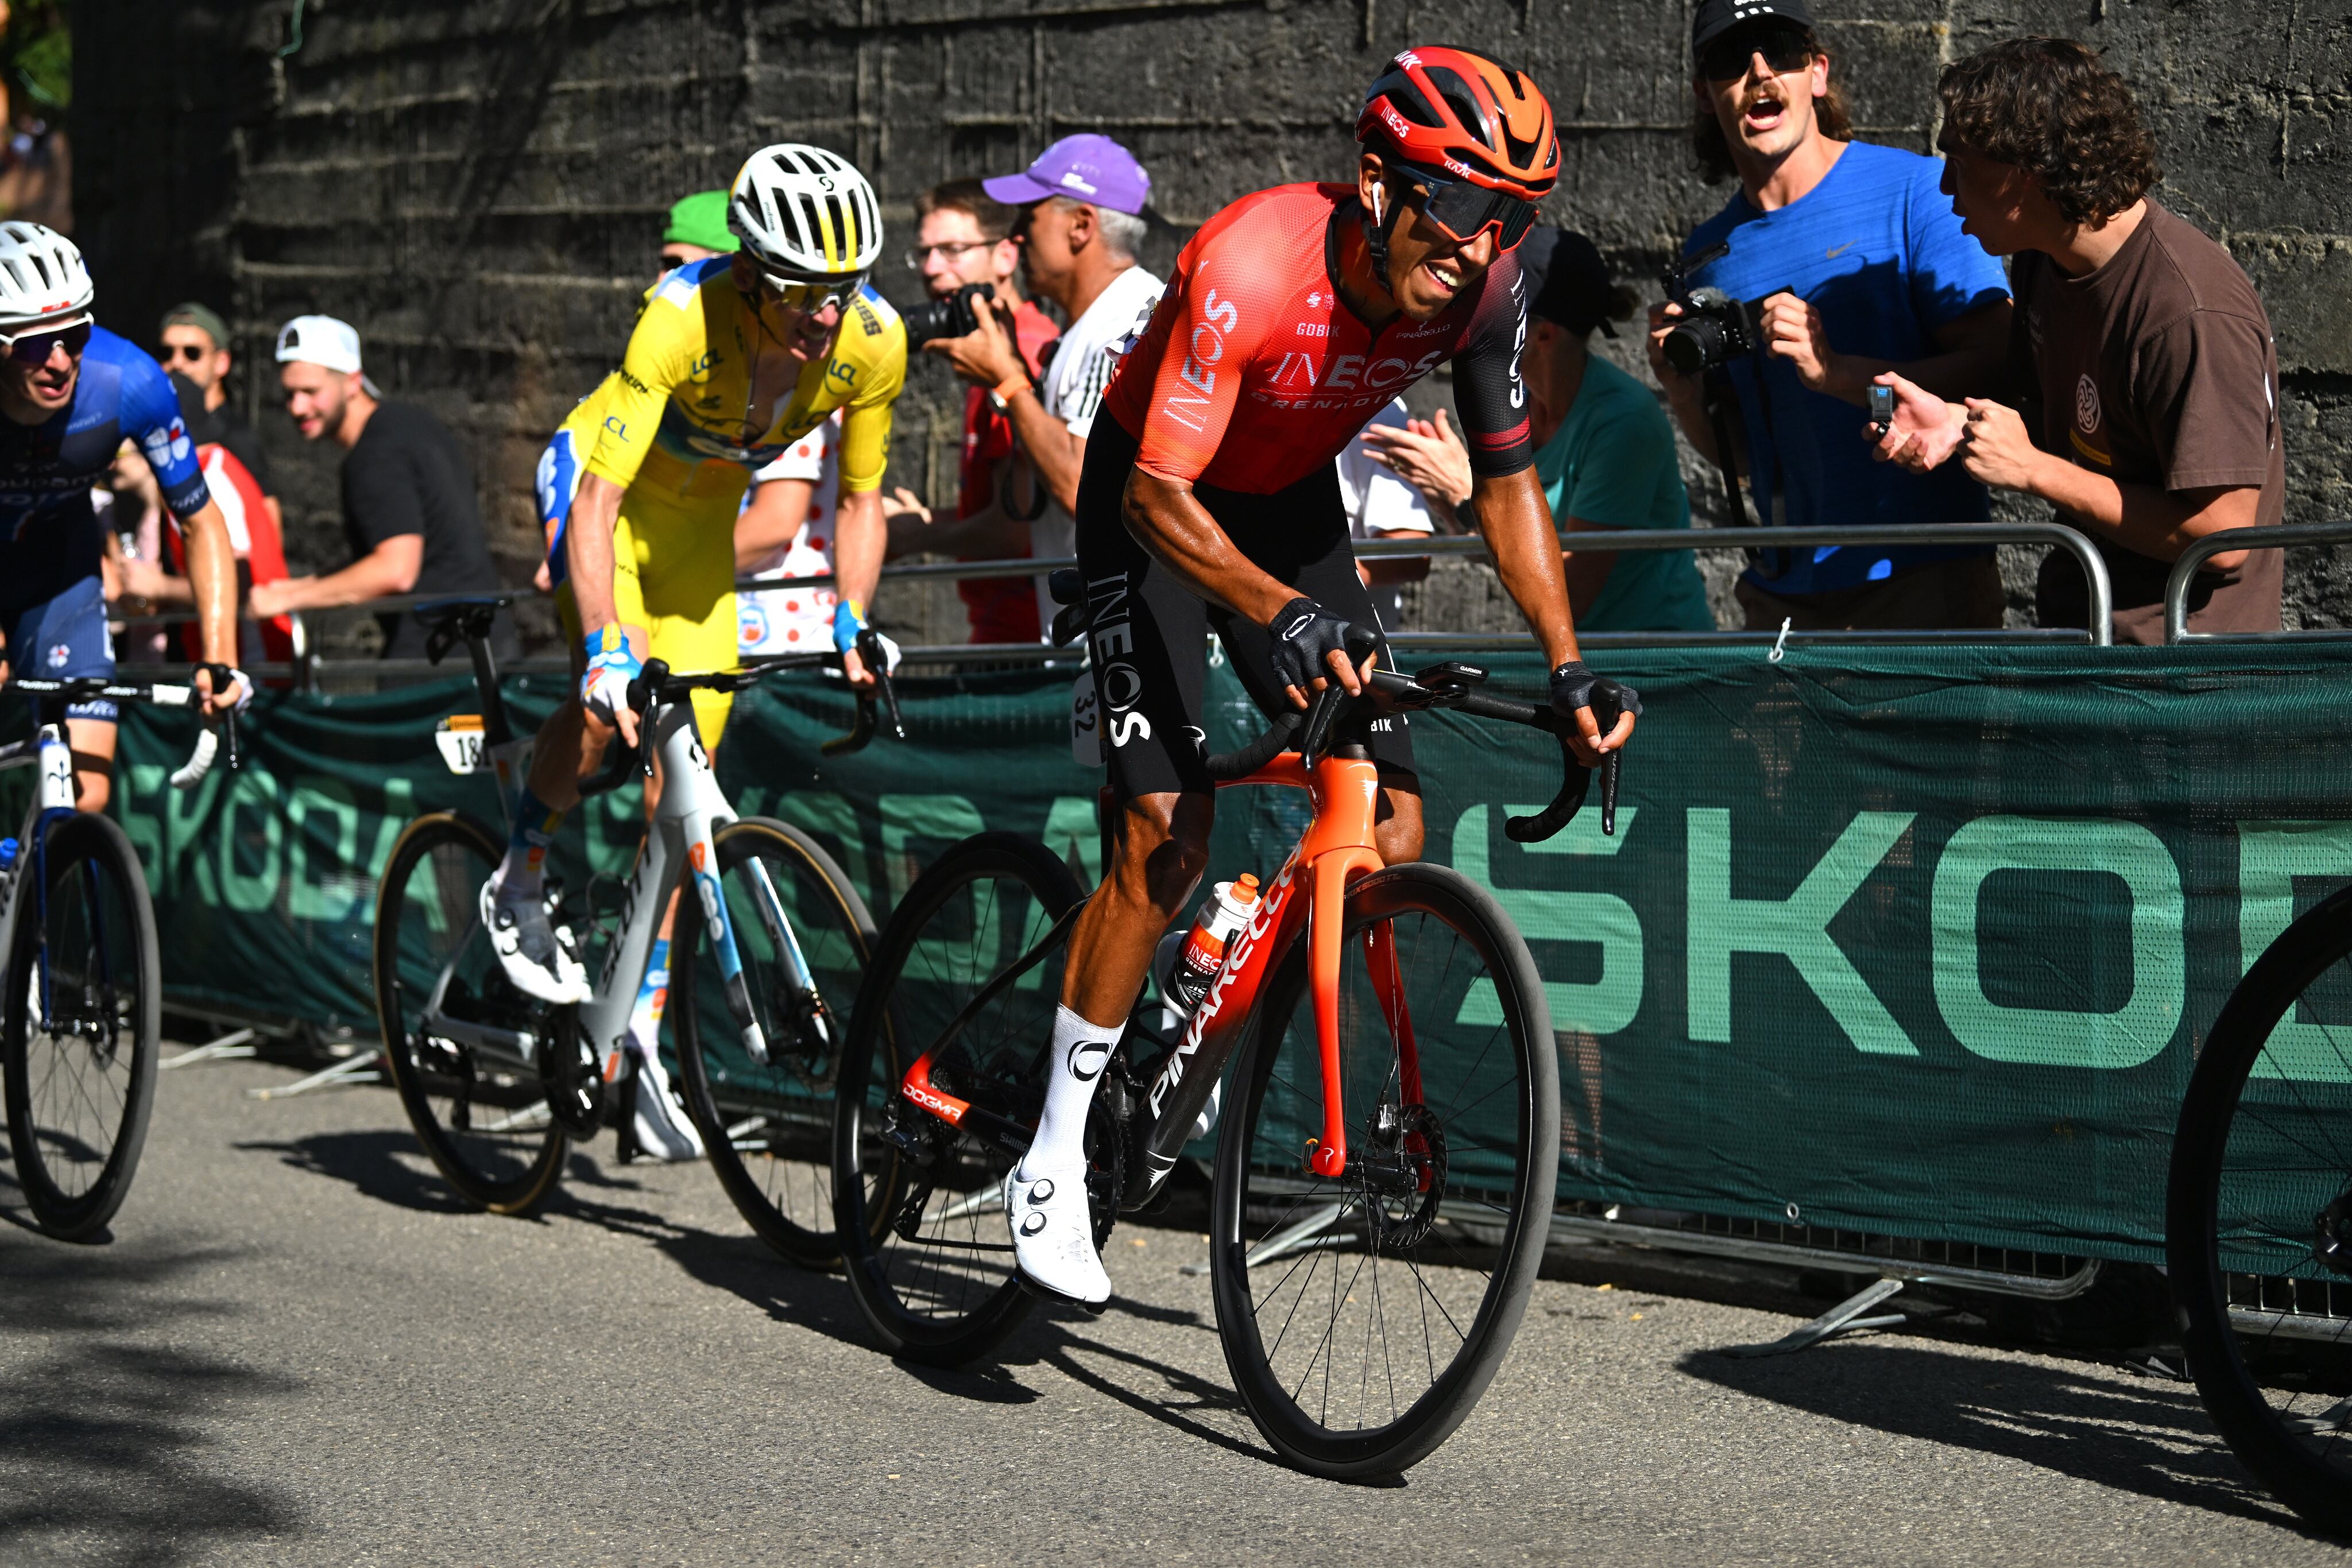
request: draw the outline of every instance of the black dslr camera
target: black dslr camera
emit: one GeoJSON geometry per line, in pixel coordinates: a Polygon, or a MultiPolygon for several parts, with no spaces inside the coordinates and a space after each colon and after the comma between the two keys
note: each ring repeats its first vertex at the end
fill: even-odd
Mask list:
{"type": "Polygon", "coordinates": [[[1728,251],[1727,240],[1698,254],[1672,262],[1661,276],[1669,298],[1685,312],[1664,339],[1663,352],[1668,363],[1684,375],[1697,375],[1761,349],[1765,341],[1761,322],[1763,299],[1739,301],[1713,287],[1687,288],[1686,275],[1728,251]]]}
{"type": "Polygon", "coordinates": [[[974,283],[962,285],[954,295],[900,310],[910,350],[918,350],[932,340],[965,337],[978,330],[979,322],[972,302],[977,298],[993,297],[993,290],[991,285],[974,283]]]}

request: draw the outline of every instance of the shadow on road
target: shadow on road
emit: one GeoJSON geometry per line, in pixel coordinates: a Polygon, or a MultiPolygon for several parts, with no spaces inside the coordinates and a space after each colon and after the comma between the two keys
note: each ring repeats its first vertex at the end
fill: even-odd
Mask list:
{"type": "Polygon", "coordinates": [[[428,1213],[476,1213],[430,1166],[413,1133],[404,1128],[315,1134],[289,1141],[255,1140],[231,1143],[231,1147],[241,1152],[275,1153],[291,1168],[343,1181],[364,1196],[400,1207],[428,1213]]]}
{"type": "Polygon", "coordinates": [[[2253,1483],[2216,1433],[2192,1385],[2125,1381],[2126,1374],[2091,1364],[1969,1356],[1912,1343],[1851,1341],[1780,1358],[1739,1359],[1706,1352],[1683,1358],[1682,1372],[1728,1389],[1862,1427],[2028,1462],[2099,1486],[2296,1530],[2300,1523],[2253,1483]]]}
{"type": "Polygon", "coordinates": [[[275,1490],[207,1473],[201,1427],[230,1402],[291,1394],[298,1385],[289,1377],[205,1354],[152,1346],[169,1337],[168,1320],[221,1313],[222,1303],[173,1296],[173,1280],[237,1260],[233,1249],[67,1247],[26,1234],[0,1231],[0,1341],[9,1372],[0,1382],[0,1562],[69,1556],[78,1561],[171,1563],[298,1531],[301,1522],[293,1503],[275,1490]],[[152,1342],[142,1347],[125,1343],[135,1334],[152,1342]]]}

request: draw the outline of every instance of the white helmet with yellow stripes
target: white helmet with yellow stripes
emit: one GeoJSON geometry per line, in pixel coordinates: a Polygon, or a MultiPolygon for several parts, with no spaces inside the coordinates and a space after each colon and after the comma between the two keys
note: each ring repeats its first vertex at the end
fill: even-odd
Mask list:
{"type": "Polygon", "coordinates": [[[733,181],[729,200],[729,226],[755,262],[766,270],[799,279],[847,277],[868,272],[881,255],[882,235],[877,196],[866,177],[845,160],[824,149],[801,143],[779,143],[761,148],[749,158],[733,181]]]}

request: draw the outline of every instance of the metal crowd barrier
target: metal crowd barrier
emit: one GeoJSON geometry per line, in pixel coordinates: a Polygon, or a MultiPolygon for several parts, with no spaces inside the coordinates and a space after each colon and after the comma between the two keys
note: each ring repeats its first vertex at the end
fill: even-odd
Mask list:
{"type": "MultiPolygon", "coordinates": [[[[1772,1344],[1735,1348],[1739,1354],[1780,1354],[1802,1349],[1839,1333],[1900,1323],[1901,1315],[1865,1315],[1910,1286],[1940,1286],[2045,1301],[2063,1300],[2088,1289],[2100,1270],[2094,1260],[2047,1254],[2017,1254],[1864,1233],[1829,1232],[1793,1222],[1786,1225],[1570,1203],[1562,1205],[1553,1225],[1552,1243],[1570,1247],[1595,1242],[1870,1277],[1870,1284],[1821,1317],[1772,1344]]],[[[1786,633],[1785,640],[1828,643],[1944,643],[2013,640],[2110,643],[2111,588],[2103,559],[2083,533],[2055,523],[1981,523],[1840,528],[1744,528],[1578,532],[1562,541],[1579,550],[1739,549],[1865,544],[2047,544],[2071,553],[2085,574],[2092,613],[2090,630],[1786,633]]],[[[310,617],[293,615],[294,660],[257,674],[289,676],[299,690],[315,691],[328,664],[394,679],[438,673],[422,660],[322,660],[310,617]]],[[[1074,559],[1018,558],[986,561],[927,563],[885,568],[886,581],[1025,578],[1076,564],[1074,559]]],[[[1022,643],[907,647],[908,663],[935,664],[1077,662],[1085,650],[1022,643]]],[[[1356,553],[1366,558],[1485,554],[1485,541],[1472,535],[1360,542],[1356,553]]],[[[1742,632],[1704,633],[1598,633],[1587,640],[1595,645],[1766,643],[1776,634],[1742,632]]],[[[1493,632],[1399,632],[1391,640],[1401,649],[1433,652],[1533,641],[1493,632]]],[[[409,595],[334,609],[334,614],[392,612],[442,596],[409,595]]],[[[830,575],[784,580],[740,580],[742,592],[830,586],[830,575]]],[[[567,659],[544,657],[510,662],[517,674],[568,670],[567,659]]],[[[344,1063],[317,1077],[341,1082],[354,1063],[344,1063]]]]}
{"type": "Polygon", "coordinates": [[[2165,641],[2168,645],[2194,642],[2252,642],[2291,637],[2301,639],[2350,636],[2347,632],[2192,632],[2188,630],[2188,596],[2200,566],[2214,555],[2242,549],[2281,548],[2352,542],[2352,522],[2340,521],[2314,524],[2273,526],[2227,530],[2195,540],[2178,559],[2168,580],[2165,596],[2165,641]]]}

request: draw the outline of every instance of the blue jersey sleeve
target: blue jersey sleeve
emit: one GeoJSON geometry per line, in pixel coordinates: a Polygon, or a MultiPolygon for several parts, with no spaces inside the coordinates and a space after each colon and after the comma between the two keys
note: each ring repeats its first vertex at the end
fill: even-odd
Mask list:
{"type": "Polygon", "coordinates": [[[1910,285],[1914,309],[1923,327],[1932,329],[1979,308],[2009,298],[2008,278],[2000,262],[1962,230],[1961,222],[1940,187],[1942,161],[1927,158],[1912,175],[1909,201],[1910,285]]]}
{"type": "Polygon", "coordinates": [[[157,480],[165,503],[177,517],[185,519],[202,508],[211,497],[170,381],[152,361],[140,353],[122,365],[118,419],[123,434],[137,442],[157,480]]]}

